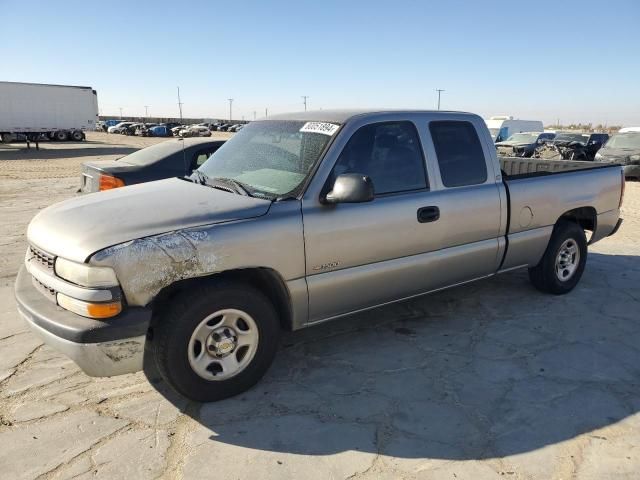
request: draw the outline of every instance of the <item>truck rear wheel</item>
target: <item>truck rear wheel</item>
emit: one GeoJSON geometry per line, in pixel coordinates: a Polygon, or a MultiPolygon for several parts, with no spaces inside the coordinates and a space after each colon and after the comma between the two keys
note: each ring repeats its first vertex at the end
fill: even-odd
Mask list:
{"type": "Polygon", "coordinates": [[[58,141],[66,141],[68,138],[68,133],[65,131],[63,130],[59,130],[55,132],[54,138],[58,141]]]}
{"type": "Polygon", "coordinates": [[[160,373],[166,382],[179,393],[194,401],[207,402],[219,400],[236,395],[248,389],[260,380],[271,364],[276,353],[280,330],[279,322],[273,305],[261,292],[249,286],[228,282],[215,282],[195,289],[172,300],[168,308],[154,324],[153,352],[160,373]]]}
{"type": "Polygon", "coordinates": [[[81,141],[84,139],[84,135],[82,131],[80,130],[74,130],[71,134],[71,138],[75,141],[81,141]]]}
{"type": "Polygon", "coordinates": [[[587,257],[587,243],[584,230],[574,222],[562,220],[556,225],[544,255],[538,265],[529,269],[529,277],[532,284],[539,290],[548,293],[559,295],[568,293],[577,285],[583,273],[587,257]]]}

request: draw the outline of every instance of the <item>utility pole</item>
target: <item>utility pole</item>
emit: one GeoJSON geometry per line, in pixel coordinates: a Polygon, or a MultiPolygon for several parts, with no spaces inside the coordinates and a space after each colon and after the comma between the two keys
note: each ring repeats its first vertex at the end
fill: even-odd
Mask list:
{"type": "Polygon", "coordinates": [[[265,108],[265,118],[268,117],[268,110],[269,109],[265,108]]]}
{"type": "Polygon", "coordinates": [[[178,85],[177,89],[178,103],[180,117],[180,121],[182,124],[183,120],[183,116],[182,107],[183,103],[181,101],[180,94],[180,90],[178,85]]]}
{"type": "Polygon", "coordinates": [[[148,107],[150,107],[145,105],[144,107],[145,109],[145,118],[148,118],[148,107]]]}
{"type": "Polygon", "coordinates": [[[234,100],[233,98],[230,98],[228,99],[229,103],[229,118],[231,124],[232,118],[232,104],[234,100]]]}
{"type": "Polygon", "coordinates": [[[300,97],[303,99],[304,109],[306,112],[307,110],[307,99],[310,97],[305,95],[300,97]]]}
{"type": "Polygon", "coordinates": [[[121,107],[119,107],[120,113],[120,120],[122,120],[122,116],[123,108],[121,107]]]}
{"type": "Polygon", "coordinates": [[[255,111],[253,111],[253,115],[254,121],[256,118],[256,116],[257,112],[255,111]]]}
{"type": "Polygon", "coordinates": [[[442,89],[436,89],[437,93],[438,93],[438,97],[437,110],[440,110],[441,98],[441,92],[443,92],[446,90],[442,89]]]}

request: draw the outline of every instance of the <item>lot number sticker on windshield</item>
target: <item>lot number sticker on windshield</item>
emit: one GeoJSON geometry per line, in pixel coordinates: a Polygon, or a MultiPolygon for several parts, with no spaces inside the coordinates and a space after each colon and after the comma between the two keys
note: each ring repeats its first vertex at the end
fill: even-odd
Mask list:
{"type": "Polygon", "coordinates": [[[334,124],[329,123],[317,122],[307,122],[299,131],[301,132],[318,133],[326,135],[331,136],[338,130],[339,126],[334,124]]]}

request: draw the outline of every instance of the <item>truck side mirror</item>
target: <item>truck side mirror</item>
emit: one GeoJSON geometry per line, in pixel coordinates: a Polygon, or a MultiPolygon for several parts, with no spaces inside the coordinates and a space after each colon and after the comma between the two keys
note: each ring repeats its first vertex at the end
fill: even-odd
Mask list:
{"type": "Polygon", "coordinates": [[[332,189],[325,197],[323,203],[331,204],[344,203],[360,203],[372,201],[374,198],[374,188],[373,183],[369,176],[356,173],[346,173],[338,176],[335,181],[332,189]]]}

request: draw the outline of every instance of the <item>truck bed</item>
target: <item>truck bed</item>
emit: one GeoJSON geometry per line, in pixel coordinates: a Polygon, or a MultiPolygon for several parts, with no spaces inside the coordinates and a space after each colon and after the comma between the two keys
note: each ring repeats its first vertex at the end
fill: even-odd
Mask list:
{"type": "Polygon", "coordinates": [[[498,157],[503,174],[506,175],[506,179],[519,179],[561,173],[571,171],[604,168],[615,166],[619,168],[619,165],[585,161],[555,160],[551,160],[532,158],[504,157],[498,157]]]}

